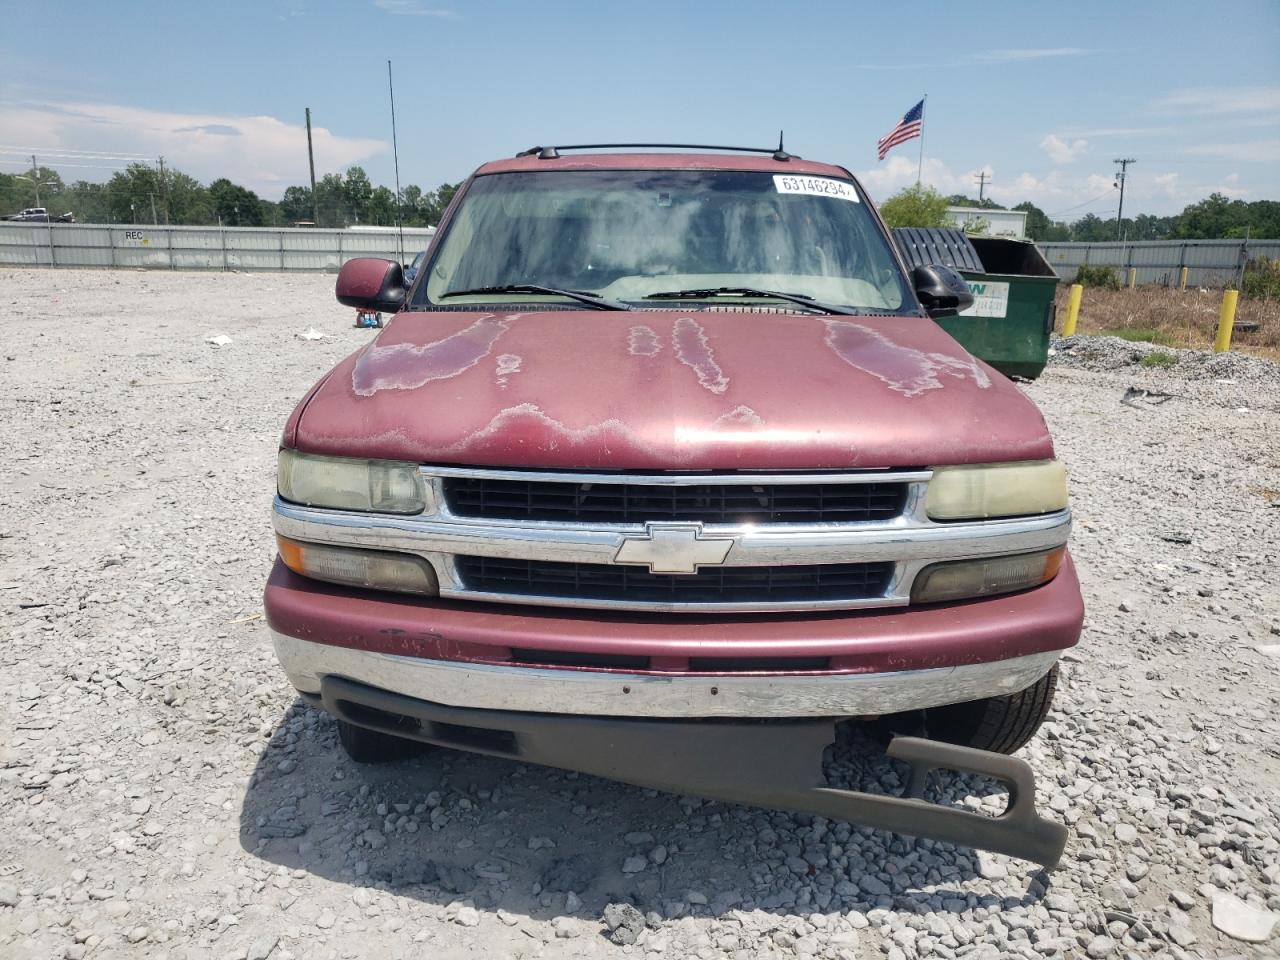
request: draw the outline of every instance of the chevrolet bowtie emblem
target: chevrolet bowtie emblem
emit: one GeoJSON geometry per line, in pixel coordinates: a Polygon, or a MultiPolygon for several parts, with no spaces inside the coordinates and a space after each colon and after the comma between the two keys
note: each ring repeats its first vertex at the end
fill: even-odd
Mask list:
{"type": "Polygon", "coordinates": [[[700,566],[723,564],[734,542],[732,537],[703,537],[700,523],[678,523],[647,523],[645,537],[635,536],[624,539],[614,558],[615,563],[646,565],[654,574],[694,574],[700,566]]]}

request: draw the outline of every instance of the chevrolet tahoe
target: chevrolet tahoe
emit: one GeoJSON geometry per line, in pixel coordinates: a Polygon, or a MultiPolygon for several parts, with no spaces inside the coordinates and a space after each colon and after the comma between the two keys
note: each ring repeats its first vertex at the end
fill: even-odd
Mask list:
{"type": "Polygon", "coordinates": [[[1039,410],[1014,384],[966,352],[933,321],[971,303],[965,283],[946,266],[906,267],[866,192],[846,169],[777,151],[538,148],[480,167],[456,194],[410,285],[397,262],[349,260],[335,284],[340,303],[391,314],[385,329],[319,380],[288,418],[281,442],[273,517],[279,552],[264,597],[278,660],[299,694],[335,715],[341,744],[356,762],[400,759],[431,744],[557,766],[655,787],[836,817],[1054,863],[1066,830],[1034,813],[1031,768],[1009,755],[1028,741],[1050,708],[1060,655],[1078,641],[1084,611],[1067,544],[1071,521],[1066,478],[1039,410]],[[835,789],[822,782],[822,753],[841,722],[871,722],[912,772],[901,797],[835,789]],[[1009,784],[1010,808],[998,818],[926,802],[923,787],[932,768],[981,772],[1009,784]]]}

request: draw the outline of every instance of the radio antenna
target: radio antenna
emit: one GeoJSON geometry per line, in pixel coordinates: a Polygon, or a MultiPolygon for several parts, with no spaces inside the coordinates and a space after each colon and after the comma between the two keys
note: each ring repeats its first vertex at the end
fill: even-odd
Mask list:
{"type": "Polygon", "coordinates": [[[396,125],[394,99],[394,91],[392,77],[392,63],[390,58],[387,62],[393,141],[393,153],[395,172],[396,202],[396,218],[399,236],[400,261],[403,265],[405,258],[405,252],[401,203],[401,194],[398,164],[398,150],[396,136],[396,125]]]}

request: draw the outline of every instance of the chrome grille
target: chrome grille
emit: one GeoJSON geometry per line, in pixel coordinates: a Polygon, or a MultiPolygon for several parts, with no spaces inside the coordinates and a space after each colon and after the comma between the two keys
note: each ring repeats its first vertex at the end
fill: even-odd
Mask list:
{"type": "Polygon", "coordinates": [[[883,595],[896,567],[892,562],[882,562],[760,567],[704,567],[694,574],[653,574],[642,567],[471,556],[459,556],[454,559],[464,586],[469,591],[523,596],[662,604],[825,601],[860,600],[883,595]]]}
{"type": "Polygon", "coordinates": [[[486,519],[618,523],[691,520],[705,523],[745,524],[856,523],[888,520],[902,514],[908,486],[903,482],[731,484],[711,482],[664,486],[628,482],[624,475],[604,483],[495,478],[481,475],[444,477],[442,490],[452,515],[486,519]]]}

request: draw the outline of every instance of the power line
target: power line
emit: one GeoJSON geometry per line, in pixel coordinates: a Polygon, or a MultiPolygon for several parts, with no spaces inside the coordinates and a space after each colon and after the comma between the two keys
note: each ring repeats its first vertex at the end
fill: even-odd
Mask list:
{"type": "Polygon", "coordinates": [[[1056,218],[1062,215],[1093,203],[1110,195],[1110,190],[1105,193],[1097,196],[1091,199],[1067,208],[1052,214],[1047,214],[1052,218],[1056,218]]]}
{"type": "MultiPolygon", "coordinates": [[[[120,165],[83,164],[79,163],[65,163],[55,159],[52,161],[53,165],[60,168],[67,167],[71,168],[98,169],[121,170],[126,168],[120,165]]],[[[19,160],[0,159],[0,164],[15,165],[25,169],[28,165],[25,161],[19,160]]]]}
{"type": "Polygon", "coordinates": [[[132,154],[116,151],[86,151],[63,148],[54,148],[22,147],[7,145],[0,145],[0,153],[18,153],[29,156],[32,152],[48,156],[65,156],[72,159],[97,159],[102,158],[148,160],[148,156],[132,154]]]}

